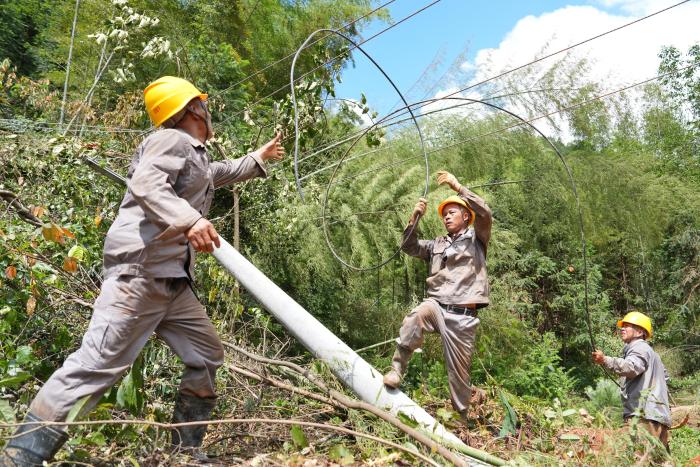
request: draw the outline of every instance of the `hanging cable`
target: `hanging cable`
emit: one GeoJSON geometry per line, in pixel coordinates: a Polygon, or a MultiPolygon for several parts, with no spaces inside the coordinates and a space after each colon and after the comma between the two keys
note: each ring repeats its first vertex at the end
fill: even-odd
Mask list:
{"type": "MultiPolygon", "coordinates": [[[[425,183],[423,196],[427,196],[429,188],[429,165],[424,138],[416,117],[405,98],[396,85],[379,64],[358,44],[348,37],[336,31],[320,29],[310,35],[295,54],[290,71],[290,85],[294,116],[295,139],[294,144],[294,170],[297,189],[303,201],[303,191],[298,171],[299,126],[298,121],[298,111],[296,97],[294,89],[294,78],[295,65],[299,55],[309,41],[317,34],[321,32],[328,32],[339,36],[351,44],[363,54],[380,72],[390,84],[399,96],[409,112],[416,128],[419,138],[422,151],[424,155],[425,173],[425,183]]],[[[347,267],[359,272],[379,269],[400,253],[401,249],[401,244],[388,259],[376,265],[366,268],[358,268],[344,261],[331,246],[331,251],[335,258],[347,267]]],[[[328,234],[327,224],[325,220],[325,210],[327,206],[328,191],[330,187],[329,183],[324,200],[322,215],[324,219],[323,224],[326,241],[330,248],[331,244],[328,234]]],[[[341,159],[345,158],[349,152],[367,132],[366,130],[361,136],[352,143],[341,159]]],[[[417,225],[417,221],[410,227],[409,236],[417,225]]],[[[373,128],[376,124],[369,127],[373,128]]]]}
{"type": "MultiPolygon", "coordinates": [[[[244,83],[274,66],[294,56],[297,50],[271,63],[236,82],[224,89],[210,94],[213,97],[224,93],[234,87],[244,83]]],[[[369,12],[347,23],[336,29],[336,31],[341,31],[347,29],[354,24],[362,20],[367,18],[378,11],[385,8],[397,0],[390,0],[373,9],[369,12]]],[[[309,47],[329,36],[322,36],[306,46],[309,47]]]]}
{"type": "MultiPolygon", "coordinates": [[[[363,40],[346,52],[352,51],[355,48],[368,42],[376,38],[415,16],[442,0],[434,0],[434,1],[408,15],[395,23],[380,31],[368,38],[363,40]]],[[[322,64],[315,67],[307,72],[296,78],[296,82],[311,74],[321,68],[344,56],[345,52],[335,56],[322,64]]],[[[286,84],[253,102],[248,106],[251,107],[255,105],[285,89],[291,85],[293,88],[293,83],[286,84]]],[[[218,123],[217,126],[222,125],[232,118],[242,114],[245,110],[240,110],[218,123]]],[[[321,31],[329,32],[339,34],[337,30],[324,29],[320,29],[311,34],[321,31]]],[[[300,52],[298,48],[297,53],[300,52]]]]}

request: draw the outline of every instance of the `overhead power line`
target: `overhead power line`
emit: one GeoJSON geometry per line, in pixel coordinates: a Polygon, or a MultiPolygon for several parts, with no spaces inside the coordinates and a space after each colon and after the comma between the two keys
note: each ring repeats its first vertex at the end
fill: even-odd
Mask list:
{"type": "MultiPolygon", "coordinates": [[[[531,61],[500,73],[473,84],[467,86],[442,97],[451,97],[453,96],[495,80],[555,56],[571,50],[575,48],[631,26],[641,22],[689,2],[691,0],[684,0],[682,1],[619,26],[595,35],[531,61]]],[[[348,139],[347,135],[346,137],[328,143],[328,148],[331,149],[336,147],[341,144],[344,139],[348,139]]],[[[403,114],[397,113],[393,118],[408,114],[407,110],[403,110],[403,114]]],[[[237,114],[233,115],[223,120],[222,124],[237,114]]],[[[324,150],[318,150],[315,155],[322,154],[324,150]]],[[[297,80],[306,76],[302,74],[297,80]]],[[[261,101],[259,99],[251,106],[261,101]]],[[[424,9],[433,5],[431,4],[423,8],[424,9]]],[[[318,147],[310,150],[315,151],[318,147]]],[[[361,45],[366,41],[358,43],[361,45]]],[[[415,108],[420,109],[422,105],[415,108]]],[[[308,152],[301,155],[306,156],[308,152]]],[[[276,92],[284,88],[279,88],[276,92]]],[[[367,40],[372,39],[375,35],[367,40]]],[[[360,130],[360,134],[364,130],[360,130]]]]}
{"type": "MultiPolygon", "coordinates": [[[[322,153],[335,148],[362,136],[367,128],[364,128],[352,133],[345,138],[336,141],[321,149],[303,154],[304,156],[299,161],[300,163],[322,153]]],[[[382,129],[397,125],[411,121],[411,118],[398,118],[406,114],[399,109],[395,115],[391,115],[386,118],[384,122],[380,121],[376,126],[376,128],[382,129]]],[[[524,94],[543,92],[559,91],[560,89],[552,88],[554,89],[538,89],[519,91],[500,95],[488,96],[482,99],[487,101],[524,94]]],[[[463,102],[455,105],[426,112],[417,115],[418,118],[423,118],[433,114],[448,110],[473,104],[472,102],[466,103],[463,102]]],[[[326,168],[316,170],[313,174],[304,175],[301,180],[311,177],[314,173],[326,170],[326,168]]],[[[388,144],[368,152],[371,153],[384,149],[391,144],[388,144]]],[[[345,160],[346,162],[362,156],[364,153],[345,160]]]]}
{"type": "MultiPolygon", "coordinates": [[[[550,117],[557,114],[585,106],[594,102],[665,77],[685,70],[700,65],[700,61],[695,63],[671,72],[660,74],[654,77],[587,99],[579,103],[563,107],[558,109],[514,124],[509,126],[481,134],[427,151],[431,154],[447,149],[464,144],[471,141],[485,137],[491,136],[525,125],[541,119],[550,117]]],[[[410,160],[414,160],[422,157],[422,155],[409,157],[392,163],[371,168],[357,174],[353,174],[352,179],[365,174],[375,172],[382,169],[399,165],[410,160]]],[[[443,97],[438,100],[450,99],[450,97],[443,97]]]]}
{"type": "Polygon", "coordinates": [[[463,92],[497,79],[552,57],[580,46],[597,39],[613,33],[643,21],[653,17],[691,1],[689,0],[684,0],[640,18],[586,39],[544,56],[491,77],[465,87],[451,93],[442,97],[451,97],[463,92]]]}
{"type": "MultiPolygon", "coordinates": [[[[673,71],[657,75],[653,77],[595,96],[578,103],[563,107],[547,113],[504,127],[500,128],[443,146],[429,150],[427,154],[433,154],[471,141],[505,132],[520,126],[570,110],[586,106],[594,102],[654,81],[686,70],[695,67],[700,66],[700,62],[696,62],[673,71]]],[[[364,174],[375,172],[390,167],[399,166],[408,161],[419,159],[422,155],[404,158],[384,165],[376,166],[352,176],[352,180],[364,174]]],[[[253,205],[240,210],[240,213],[265,205],[267,203],[257,203],[253,205]]],[[[457,99],[445,96],[440,98],[432,99],[431,102],[438,102],[442,100],[457,99]]],[[[344,179],[338,179],[337,183],[344,179]]]]}
{"type": "MultiPolygon", "coordinates": [[[[689,2],[691,0],[684,0],[670,6],[586,39],[519,66],[460,89],[444,97],[451,97],[457,94],[492,81],[529,66],[565,52],[592,41],[653,17],[689,2]]],[[[139,133],[144,134],[152,129],[143,130],[124,127],[97,125],[88,125],[87,128],[95,132],[110,133],[108,132],[139,133]]],[[[29,120],[11,119],[0,119],[0,124],[5,123],[11,125],[20,125],[25,128],[33,123],[39,129],[45,129],[45,125],[51,126],[58,125],[59,122],[43,122],[29,120]]],[[[438,2],[433,2],[408,16],[364,41],[360,42],[360,45],[374,38],[429,7],[438,2]]],[[[329,142],[327,147],[319,149],[315,155],[320,154],[337,146],[342,143],[342,139],[329,142]]],[[[390,0],[367,14],[371,14],[396,0],[390,0]]],[[[224,123],[234,116],[239,115],[239,112],[221,121],[217,126],[224,123]]],[[[352,21],[344,26],[346,27],[353,23],[352,21]]],[[[296,79],[300,79],[307,75],[303,75],[296,79]]],[[[358,22],[362,17],[353,21],[358,22]]],[[[252,105],[261,101],[257,100],[252,105]]],[[[307,156],[308,152],[301,156],[307,156]]],[[[318,147],[310,150],[315,151],[318,147]]],[[[274,63],[268,66],[274,66],[274,63]]]]}
{"type": "MultiPolygon", "coordinates": [[[[292,52],[260,69],[236,82],[224,89],[211,94],[213,96],[221,94],[247,81],[280,63],[293,57],[296,52],[296,50],[292,52]]],[[[390,0],[375,8],[369,12],[347,23],[336,29],[336,31],[342,31],[348,28],[354,24],[362,20],[367,18],[378,11],[386,7],[397,0],[390,0]]],[[[318,38],[304,48],[308,48],[320,41],[330,36],[326,35],[318,38]]]]}
{"type": "MultiPolygon", "coordinates": [[[[371,36],[370,37],[359,42],[355,45],[360,46],[376,38],[397,26],[412,18],[422,12],[441,1],[442,0],[435,0],[424,6],[384,29],[371,36]]],[[[333,57],[322,64],[317,66],[305,73],[297,77],[294,82],[298,82],[305,77],[311,74],[321,68],[331,63],[344,55],[344,52],[333,57]]],[[[251,107],[259,103],[285,89],[289,87],[290,83],[285,83],[285,84],[268,94],[256,100],[248,105],[251,107]]],[[[242,114],[245,110],[240,110],[226,118],[217,124],[217,126],[222,125],[234,117],[242,114]]],[[[348,48],[348,52],[354,50],[355,46],[348,48]]]]}

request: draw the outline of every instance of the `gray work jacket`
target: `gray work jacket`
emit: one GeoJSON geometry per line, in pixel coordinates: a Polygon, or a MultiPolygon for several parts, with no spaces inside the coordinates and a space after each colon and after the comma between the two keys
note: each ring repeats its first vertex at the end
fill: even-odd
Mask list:
{"type": "Polygon", "coordinates": [[[194,251],[184,234],[196,221],[207,215],[213,198],[214,189],[235,182],[266,175],[265,165],[259,156],[250,154],[238,159],[215,162],[210,161],[205,146],[199,141],[180,129],[165,129],[156,132],[146,138],[136,150],[127,175],[128,187],[115,220],[108,232],[104,246],[103,261],[105,277],[116,275],[129,275],[159,278],[168,277],[193,277],[194,251]]]}
{"type": "Polygon", "coordinates": [[[411,232],[411,223],[404,230],[402,250],[409,255],[428,261],[430,266],[428,278],[426,280],[428,288],[427,295],[443,304],[461,305],[474,304],[485,306],[489,304],[489,287],[486,266],[486,254],[492,228],[492,212],[481,197],[463,187],[458,195],[466,200],[476,214],[474,225],[453,239],[449,235],[438,237],[433,240],[418,240],[416,229],[411,232]]]}
{"type": "Polygon", "coordinates": [[[623,349],[623,358],[605,357],[604,366],[621,377],[623,410],[623,417],[640,416],[645,419],[656,421],[670,427],[671,423],[671,417],[667,384],[667,372],[659,356],[644,339],[637,339],[625,345],[623,349]]]}

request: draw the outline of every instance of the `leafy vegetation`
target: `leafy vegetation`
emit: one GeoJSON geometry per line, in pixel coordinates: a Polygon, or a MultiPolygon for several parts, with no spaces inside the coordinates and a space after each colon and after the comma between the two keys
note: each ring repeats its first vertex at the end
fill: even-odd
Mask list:
{"type": "MultiPolygon", "coordinates": [[[[469,442],[521,465],[563,463],[601,465],[651,462],[663,457],[638,430],[621,430],[620,402],[616,386],[590,363],[589,319],[596,346],[610,356],[621,353],[613,324],[630,306],[649,312],[655,323],[654,345],[668,366],[676,404],[697,407],[700,387],[700,274],[700,163],[697,157],[699,95],[696,66],[646,87],[636,100],[627,95],[572,109],[542,125],[563,129],[555,143],[572,169],[580,197],[588,258],[584,269],[575,199],[562,164],[542,138],[504,114],[473,105],[419,119],[429,142],[431,171],[446,169],[484,196],[494,211],[495,223],[489,253],[492,305],[480,312],[481,326],[472,372],[472,382],[486,390],[487,400],[474,406],[468,431],[451,410],[440,341],[432,335],[412,361],[403,388],[469,442]]],[[[241,156],[279,128],[291,135],[293,114],[288,89],[269,95],[286,84],[289,60],[272,66],[317,27],[338,27],[371,10],[368,0],[281,2],[271,0],[186,2],[176,1],[116,0],[81,3],[63,125],[59,125],[74,3],[25,1],[0,6],[0,19],[12,26],[0,34],[0,194],[0,422],[20,419],[40,385],[78,345],[99,289],[102,243],[124,191],[84,163],[88,158],[123,175],[148,123],[139,97],[144,84],[163,73],[187,77],[209,92],[217,131],[214,158],[241,156]]],[[[325,244],[322,208],[326,195],[325,225],[329,242],[341,259],[362,268],[386,261],[397,248],[404,223],[425,183],[415,130],[403,125],[372,129],[366,136],[322,152],[318,149],[358,131],[361,122],[351,104],[334,101],[334,84],[350,61],[345,43],[327,38],[301,54],[297,75],[311,73],[297,84],[301,126],[300,143],[305,159],[301,164],[306,200],[302,202],[295,191],[290,158],[270,169],[270,177],[217,193],[211,214],[222,237],[239,239],[243,254],[354,349],[394,338],[404,314],[424,296],[425,264],[401,254],[376,271],[357,274],[336,261],[325,244]],[[233,196],[240,198],[240,226],[234,221],[233,196]],[[348,151],[346,162],[334,173],[334,164],[348,151]],[[342,59],[313,70],[337,55],[342,59]]],[[[412,457],[371,441],[298,426],[247,424],[213,427],[208,438],[210,451],[231,462],[253,459],[293,463],[317,455],[341,464],[373,460],[388,464],[412,457]]],[[[313,361],[209,256],[199,256],[196,270],[199,294],[224,340],[242,343],[261,354],[298,359],[335,389],[342,390],[323,365],[313,361]]],[[[334,424],[408,443],[391,425],[354,410],[341,410],[237,374],[233,367],[259,370],[259,364],[233,353],[220,373],[217,417],[288,418],[334,424]]],[[[181,368],[163,343],[153,339],[120,384],[106,395],[88,418],[168,421],[181,368]]],[[[170,463],[166,434],[154,427],[118,424],[76,428],[63,458],[92,463],[121,459],[135,463],[170,463]]],[[[553,104],[568,107],[599,94],[599,84],[575,82],[581,65],[563,61],[544,74],[553,90],[560,81],[576,91],[498,99],[498,104],[541,114],[553,104]]],[[[700,454],[696,414],[685,427],[673,431],[671,461],[682,465],[700,454]]],[[[660,71],[667,74],[697,61],[698,47],[686,52],[668,48],[660,52],[660,71]]],[[[391,343],[362,353],[378,368],[388,367],[391,343]]],[[[445,230],[433,211],[421,223],[422,237],[437,236],[445,230]]],[[[431,179],[427,198],[434,207],[447,193],[431,179]]],[[[308,390],[309,384],[276,369],[271,376],[308,390]]],[[[359,99],[360,114],[375,117],[364,99],[359,99]]],[[[345,32],[358,35],[362,20],[345,32]]],[[[517,76],[506,83],[517,94],[517,76]]]]}

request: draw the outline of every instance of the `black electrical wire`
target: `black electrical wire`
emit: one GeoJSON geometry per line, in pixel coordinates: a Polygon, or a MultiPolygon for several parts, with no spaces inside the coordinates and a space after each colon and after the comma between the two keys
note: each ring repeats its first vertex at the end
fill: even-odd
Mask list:
{"type": "MultiPolygon", "coordinates": [[[[549,117],[556,114],[585,106],[593,102],[610,96],[673,74],[681,72],[696,66],[700,66],[700,61],[676,70],[655,76],[639,82],[602,94],[593,97],[581,102],[557,109],[553,111],[530,118],[527,122],[533,122],[540,119],[549,117]]],[[[504,132],[523,125],[521,122],[510,126],[504,127],[466,139],[432,149],[427,154],[431,154],[463,144],[476,139],[493,135],[504,132]]],[[[398,165],[415,159],[421,156],[412,156],[392,163],[372,168],[371,171],[377,171],[389,167],[398,165]]],[[[252,205],[240,210],[241,213],[255,209],[266,203],[256,203],[252,205]]],[[[345,162],[376,152],[376,149],[353,157],[345,160],[345,162]]],[[[324,170],[333,167],[336,163],[324,167],[324,170]]],[[[386,118],[376,122],[380,126],[386,118]]],[[[448,110],[458,106],[452,106],[441,110],[448,110]]],[[[437,102],[444,98],[437,98],[433,100],[437,102]]],[[[311,177],[305,175],[302,180],[311,177]]],[[[415,104],[419,104],[424,101],[420,101],[415,104]]]]}
{"type": "MultiPolygon", "coordinates": [[[[232,88],[250,80],[254,77],[274,66],[294,56],[297,50],[271,63],[236,82],[224,89],[210,94],[213,97],[224,93],[232,88]]],[[[390,0],[373,9],[367,13],[357,18],[352,20],[338,28],[337,31],[341,31],[347,29],[354,24],[366,18],[395,2],[397,0],[390,0]]],[[[317,39],[307,46],[309,47],[329,36],[325,36],[317,39]]]]}
{"type": "MultiPolygon", "coordinates": [[[[581,246],[581,257],[583,266],[584,308],[591,351],[595,350],[596,346],[591,321],[588,276],[588,261],[586,247],[586,239],[580,200],[572,171],[561,153],[551,140],[528,120],[515,113],[493,103],[465,97],[442,97],[404,106],[405,107],[396,111],[408,110],[414,116],[411,107],[415,105],[426,105],[430,103],[445,100],[455,100],[470,103],[477,103],[505,113],[517,119],[519,123],[508,128],[526,125],[539,134],[554,151],[564,168],[576,202],[576,208],[581,246]]],[[[326,212],[328,204],[328,197],[333,180],[346,157],[360,139],[390,116],[388,116],[364,130],[353,143],[344,153],[338,162],[328,182],[323,200],[322,215],[322,222],[327,246],[335,258],[345,266],[356,271],[367,271],[380,268],[386,264],[397,255],[401,248],[385,261],[377,265],[365,268],[360,268],[352,265],[341,258],[335,250],[329,237],[326,212]]],[[[597,100],[658,78],[658,76],[641,82],[607,93],[577,104],[571,107],[576,107],[584,105],[592,100],[597,100]]],[[[295,175],[297,186],[301,188],[298,172],[297,162],[298,152],[298,131],[296,115],[297,110],[295,106],[295,161],[295,175]]],[[[419,133],[424,154],[425,150],[422,133],[419,133]]],[[[363,51],[366,56],[381,70],[379,65],[363,51]]],[[[618,385],[620,384],[606,372],[605,373],[618,385]]],[[[498,129],[497,132],[506,131],[507,129],[498,129]]],[[[426,156],[426,169],[428,166],[427,153],[426,156]]],[[[551,114],[563,111],[559,109],[551,114]]],[[[416,121],[416,125],[420,132],[420,128],[416,121]]],[[[390,78],[384,74],[390,82],[390,78]]],[[[696,65],[692,64],[685,68],[696,65]]],[[[291,76],[293,80],[293,70],[291,76]]]]}
{"type": "MultiPolygon", "coordinates": [[[[293,103],[295,136],[294,145],[294,172],[297,189],[302,200],[304,199],[298,168],[299,131],[298,118],[298,111],[294,85],[295,79],[294,74],[296,62],[301,52],[309,41],[318,33],[325,32],[337,35],[351,44],[363,54],[377,69],[391,85],[398,95],[408,111],[415,126],[419,137],[422,152],[424,156],[425,172],[425,183],[423,197],[427,196],[430,180],[429,162],[426,150],[424,137],[417,119],[405,98],[394,82],[377,62],[358,44],[351,39],[338,31],[326,29],[320,29],[313,32],[299,48],[293,59],[290,72],[291,99],[293,103]]],[[[323,220],[324,235],[328,246],[334,257],[345,266],[358,272],[370,271],[381,268],[401,252],[401,244],[392,255],[384,261],[376,265],[364,268],[354,266],[342,259],[337,253],[330,242],[325,214],[330,186],[329,182],[324,198],[322,214],[323,220]]],[[[379,123],[375,123],[358,136],[345,152],[337,165],[333,175],[335,175],[343,160],[362,137],[366,135],[369,130],[375,127],[379,123]]],[[[416,221],[409,231],[409,236],[417,225],[416,221]]]]}
{"type": "MultiPolygon", "coordinates": [[[[441,1],[442,0],[435,0],[430,3],[413,12],[400,20],[366,39],[363,40],[354,47],[355,48],[374,39],[422,12],[441,1]]],[[[335,60],[342,57],[346,53],[344,52],[332,58],[310,70],[302,75],[296,78],[297,81],[311,74],[317,70],[331,63],[335,60]]],[[[293,88],[293,83],[286,84],[266,95],[258,99],[250,104],[251,107],[274,95],[290,86],[293,88]]],[[[239,115],[244,112],[244,110],[240,110],[215,125],[216,126],[222,125],[235,116],[239,115]]],[[[324,31],[336,34],[341,34],[337,31],[328,29],[320,29],[312,33],[313,34],[324,31]]],[[[300,49],[297,49],[295,56],[299,53],[300,49]]],[[[348,52],[352,50],[351,48],[348,52]]]]}

